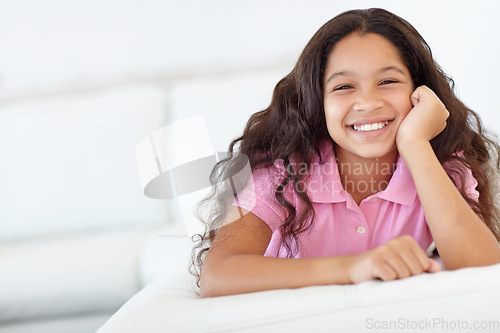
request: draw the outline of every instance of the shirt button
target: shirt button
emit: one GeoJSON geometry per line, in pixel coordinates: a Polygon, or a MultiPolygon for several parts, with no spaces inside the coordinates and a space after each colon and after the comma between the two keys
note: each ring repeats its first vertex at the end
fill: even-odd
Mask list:
{"type": "Polygon", "coordinates": [[[357,232],[361,234],[363,234],[365,232],[365,228],[361,226],[360,226],[356,228],[357,232]]]}
{"type": "Polygon", "coordinates": [[[370,202],[376,202],[380,199],[377,197],[375,197],[371,199],[370,202]]]}

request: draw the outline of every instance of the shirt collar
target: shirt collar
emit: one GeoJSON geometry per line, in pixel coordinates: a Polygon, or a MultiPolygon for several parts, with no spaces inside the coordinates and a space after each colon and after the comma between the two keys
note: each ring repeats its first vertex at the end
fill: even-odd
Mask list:
{"type": "MultiPolygon", "coordinates": [[[[309,175],[306,181],[308,196],[312,202],[321,203],[335,203],[348,201],[349,194],[343,189],[332,143],[323,143],[320,148],[321,160],[318,156],[313,163],[310,169],[309,175]]],[[[404,205],[411,205],[417,197],[417,193],[414,182],[408,169],[401,156],[398,156],[396,167],[387,187],[384,191],[375,194],[374,197],[404,205]]]]}
{"type": "Polygon", "coordinates": [[[414,202],[417,197],[417,191],[412,177],[402,157],[399,154],[396,164],[396,168],[391,178],[387,187],[384,191],[378,193],[377,196],[382,199],[390,201],[404,205],[410,205],[414,202]]]}
{"type": "Polygon", "coordinates": [[[347,193],[343,189],[332,143],[328,142],[324,142],[320,147],[321,160],[318,155],[314,161],[311,167],[308,179],[307,180],[307,192],[312,202],[323,203],[334,203],[347,201],[348,197],[347,193]]]}

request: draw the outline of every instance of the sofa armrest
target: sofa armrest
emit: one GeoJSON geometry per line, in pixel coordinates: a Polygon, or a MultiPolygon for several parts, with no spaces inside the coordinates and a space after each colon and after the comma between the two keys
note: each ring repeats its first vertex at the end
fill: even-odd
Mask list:
{"type": "Polygon", "coordinates": [[[159,279],[132,298],[97,332],[102,333],[125,332],[264,332],[324,332],[330,329],[341,332],[384,329],[402,330],[435,331],[472,329],[478,325],[485,331],[500,331],[497,306],[500,295],[500,264],[492,266],[457,270],[416,276],[401,280],[386,282],[374,280],[354,285],[315,286],[291,290],[286,289],[202,299],[195,294],[192,287],[192,280],[187,274],[183,280],[159,279]]]}

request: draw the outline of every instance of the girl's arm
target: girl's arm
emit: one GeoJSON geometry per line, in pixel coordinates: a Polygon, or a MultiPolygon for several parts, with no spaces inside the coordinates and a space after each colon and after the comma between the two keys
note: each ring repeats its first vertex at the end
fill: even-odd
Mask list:
{"type": "Polygon", "coordinates": [[[429,88],[423,86],[416,89],[411,98],[414,106],[400,126],[397,137],[397,145],[399,152],[407,165],[415,183],[421,204],[436,245],[443,263],[447,269],[456,269],[464,267],[488,265],[500,262],[500,248],[494,236],[482,221],[480,217],[476,215],[463,198],[440,164],[429,142],[446,127],[446,120],[449,114],[442,102],[429,88]]]}
{"type": "Polygon", "coordinates": [[[425,271],[432,272],[440,270],[440,265],[436,262],[427,257],[425,253],[411,237],[407,236],[400,237],[374,249],[358,255],[354,255],[305,259],[271,258],[263,256],[271,238],[271,230],[261,219],[251,213],[246,213],[242,218],[221,228],[218,233],[205,259],[201,274],[200,285],[200,293],[202,297],[218,296],[275,289],[294,288],[315,285],[340,284],[356,283],[370,279],[379,278],[383,280],[391,280],[419,274],[425,271]]]}

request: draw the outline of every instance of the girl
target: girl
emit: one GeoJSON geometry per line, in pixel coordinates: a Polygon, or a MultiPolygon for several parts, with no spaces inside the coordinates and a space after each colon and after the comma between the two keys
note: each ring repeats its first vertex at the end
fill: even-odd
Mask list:
{"type": "Polygon", "coordinates": [[[213,195],[204,201],[214,208],[206,221],[207,232],[201,236],[194,265],[202,297],[315,285],[356,283],[371,279],[392,280],[441,270],[441,265],[427,256],[424,250],[434,241],[446,270],[500,263],[500,234],[498,213],[494,205],[490,161],[498,161],[499,146],[485,136],[479,118],[453,94],[453,83],[433,60],[429,47],[420,35],[408,22],[382,9],[346,11],[326,23],[313,37],[304,50],[293,71],[276,85],[270,107],[251,116],[242,136],[230,143],[229,157],[216,165],[212,174],[213,195]],[[234,194],[220,185],[223,180],[238,174],[244,161],[246,156],[252,168],[252,178],[244,189],[234,194]]]}

